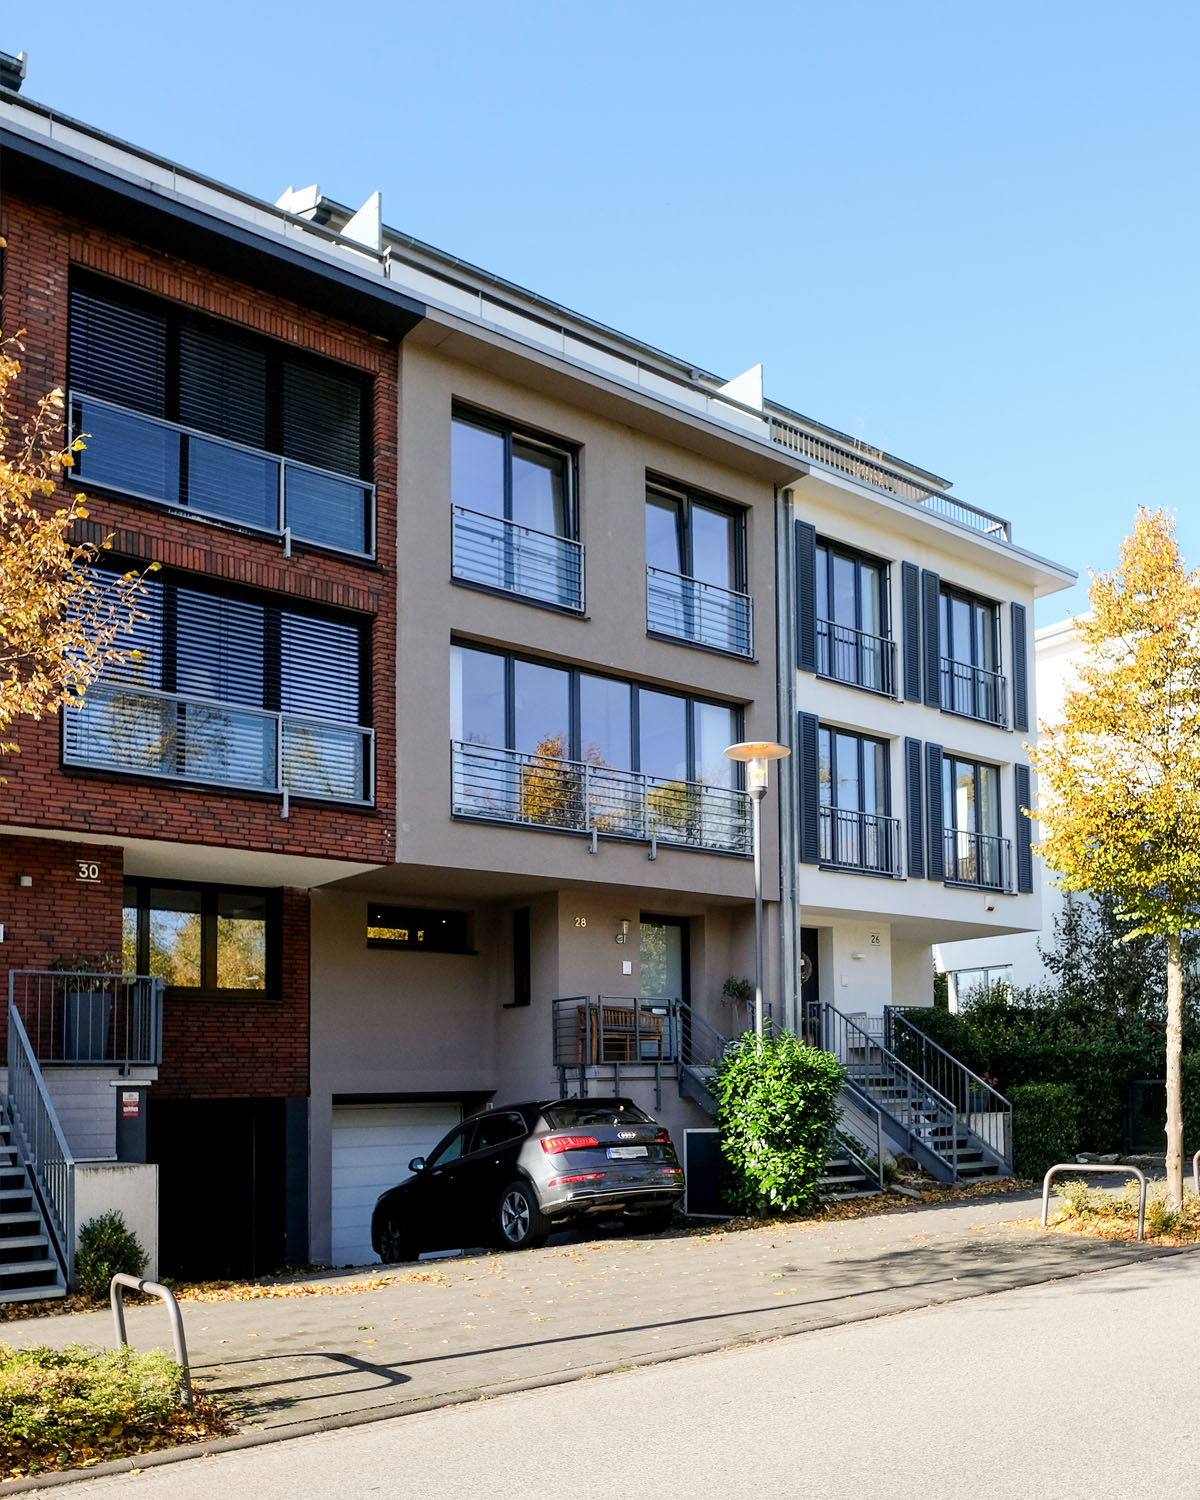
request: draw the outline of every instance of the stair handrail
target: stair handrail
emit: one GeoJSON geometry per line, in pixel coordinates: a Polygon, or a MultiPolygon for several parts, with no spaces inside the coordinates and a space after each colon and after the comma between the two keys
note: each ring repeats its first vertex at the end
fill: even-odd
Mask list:
{"type": "Polygon", "coordinates": [[[10,1120],[43,1214],[44,1221],[69,1289],[74,1279],[74,1157],[69,1148],[14,998],[10,996],[8,1012],[8,1068],[7,1103],[10,1120]]]}
{"type": "MultiPolygon", "coordinates": [[[[947,1078],[965,1083],[962,1094],[965,1104],[962,1110],[955,1109],[967,1130],[1001,1155],[1007,1168],[1012,1170],[1012,1104],[1005,1096],[911,1022],[904,1012],[906,1007],[885,1006],[885,1043],[889,1051],[895,1052],[893,1041],[897,1022],[906,1030],[902,1033],[916,1039],[922,1051],[929,1049],[942,1060],[942,1070],[947,1078]],[[993,1141],[970,1124],[970,1116],[974,1114],[999,1114],[1001,1118],[1001,1142],[993,1141]],[[972,1111],[970,1102],[973,1091],[993,1100],[995,1108],[972,1111]]],[[[921,1074],[927,1082],[933,1084],[922,1062],[921,1074]]]]}
{"type": "MultiPolygon", "coordinates": [[[[703,1066],[710,1062],[718,1063],[734,1038],[726,1036],[696,1012],[688,1003],[677,998],[665,1002],[669,1005],[677,1041],[679,1065],[688,1067],[703,1066]],[[699,1056],[711,1046],[712,1057],[699,1056]],[[698,1047],[697,1038],[703,1039],[698,1047]]],[[[650,1000],[650,1004],[665,1003],[650,1000]]]]}
{"type": "Polygon", "coordinates": [[[854,1143],[864,1151],[871,1149],[868,1143],[860,1138],[845,1122],[844,1117],[840,1117],[835,1128],[836,1134],[855,1162],[868,1177],[873,1177],[882,1192],[885,1186],[883,1172],[884,1157],[883,1132],[883,1112],[879,1105],[851,1079],[846,1078],[842,1086],[844,1091],[852,1096],[855,1107],[874,1119],[875,1135],[874,1143],[876,1168],[872,1171],[868,1159],[860,1156],[850,1143],[854,1143]]]}
{"type": "MultiPolygon", "coordinates": [[[[957,1181],[958,1167],[958,1115],[953,1105],[927,1080],[923,1078],[893,1053],[880,1038],[874,1036],[829,1002],[820,1001],[820,1041],[823,1049],[838,1055],[836,1046],[830,1046],[826,1020],[830,1017],[838,1024],[861,1038],[865,1056],[869,1057],[873,1048],[887,1072],[907,1078],[909,1090],[923,1097],[933,1109],[935,1122],[944,1127],[947,1116],[950,1124],[949,1151],[943,1150],[921,1135],[920,1131],[889,1110],[887,1112],[914,1138],[919,1141],[933,1154],[949,1165],[957,1181]]],[[[887,1109],[876,1101],[877,1108],[887,1109]]]]}

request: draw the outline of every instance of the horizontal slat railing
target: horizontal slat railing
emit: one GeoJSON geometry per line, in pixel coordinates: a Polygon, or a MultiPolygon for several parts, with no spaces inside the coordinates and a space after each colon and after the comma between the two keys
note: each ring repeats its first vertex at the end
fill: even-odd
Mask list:
{"type": "Polygon", "coordinates": [[[130,1065],[156,1065],[161,1063],[163,980],[145,975],[24,970],[10,972],[10,1003],[20,1020],[33,1055],[39,1064],[124,1067],[130,1065]]]}
{"type": "Polygon", "coordinates": [[[647,628],[652,632],[747,657],[753,654],[752,600],[747,594],[655,567],[647,567],[647,628]]]}
{"type": "Polygon", "coordinates": [[[989,723],[1003,726],[1006,722],[1007,687],[1004,675],[984,668],[942,656],[941,661],[941,706],[945,709],[989,723]]]}
{"type": "Polygon", "coordinates": [[[951,883],[971,885],[1007,893],[1012,891],[1011,841],[1002,837],[952,829],[944,829],[944,879],[951,883]]]}
{"type": "Polygon", "coordinates": [[[745,856],[752,853],[749,798],[744,791],[694,782],[673,780],[560,758],[452,741],[452,809],[459,816],[640,841],[654,841],[745,856]]]}
{"type": "Polygon", "coordinates": [[[88,688],[81,705],[63,711],[63,762],[138,776],[190,781],[345,802],[369,803],[373,800],[374,738],[372,729],[316,718],[255,708],[213,699],[101,681],[88,688]]]}
{"type": "Polygon", "coordinates": [[[890,696],[895,696],[895,641],[827,620],[818,619],[816,625],[818,674],[890,696]]]}
{"type": "Polygon", "coordinates": [[[71,392],[71,435],[85,437],[86,448],[78,456],[76,476],[84,483],[277,535],[289,532],[294,539],[359,556],[374,556],[375,485],[138,412],[81,392],[71,392]]]}
{"type": "Polygon", "coordinates": [[[578,540],[547,533],[505,519],[456,506],[452,507],[453,577],[501,591],[513,593],[574,610],[584,609],[584,547],[578,540]]]}
{"type": "Polygon", "coordinates": [[[38,1063],[14,1002],[10,997],[8,1013],[7,1094],[8,1111],[16,1143],[27,1164],[53,1246],[68,1288],[74,1280],[74,1243],[75,1235],[74,1174],[75,1160],[67,1144],[45,1086],[38,1063]]]}
{"type": "Polygon", "coordinates": [[[820,804],[818,811],[819,853],[820,862],[837,868],[898,877],[902,874],[900,822],[898,818],[820,804]]]}
{"type": "Polygon", "coordinates": [[[923,1078],[954,1106],[961,1126],[985,1144],[1010,1171],[1012,1167],[1012,1105],[1002,1094],[929,1037],[908,1019],[901,1007],[887,1006],[885,1010],[885,1042],[887,1047],[923,1078]]]}

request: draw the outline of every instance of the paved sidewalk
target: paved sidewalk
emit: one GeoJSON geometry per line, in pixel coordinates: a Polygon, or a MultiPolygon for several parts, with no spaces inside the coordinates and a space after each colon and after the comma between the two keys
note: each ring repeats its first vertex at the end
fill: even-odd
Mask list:
{"type": "MultiPolygon", "coordinates": [[[[1036,1194],[1016,1193],[853,1220],[695,1235],[577,1240],[519,1254],[491,1254],[397,1268],[435,1278],[334,1296],[182,1304],[193,1376],[230,1402],[243,1429],[287,1429],[315,1420],[331,1426],[569,1379],[1179,1254],[1175,1251],[1011,1227],[1039,1213],[1036,1194]]],[[[0,1341],[16,1344],[111,1343],[111,1317],[100,1313],[9,1322],[0,1327],[0,1341]]],[[[129,1337],[138,1346],[169,1345],[165,1313],[158,1305],[128,1310],[129,1337]]],[[[313,1278],[352,1285],[389,1272],[379,1267],[354,1277],[313,1278]]]]}

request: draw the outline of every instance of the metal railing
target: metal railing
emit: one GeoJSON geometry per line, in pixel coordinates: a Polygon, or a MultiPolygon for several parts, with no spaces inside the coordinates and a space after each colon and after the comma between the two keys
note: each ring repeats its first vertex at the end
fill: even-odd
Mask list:
{"type": "Polygon", "coordinates": [[[10,998],[8,1013],[7,1050],[7,1105],[14,1138],[28,1169],[48,1235],[68,1287],[73,1284],[75,1227],[74,1178],[75,1159],[69,1149],[17,1008],[10,998]]]}
{"type": "Polygon", "coordinates": [[[1012,1105],[1001,1093],[930,1038],[912,1022],[900,1007],[884,1006],[884,1045],[953,1105],[961,1126],[988,1146],[1010,1172],[1012,1168],[1012,1105]]]}
{"type": "Polygon", "coordinates": [[[131,497],[168,505],[254,530],[292,538],[356,556],[374,556],[375,485],[145,414],[81,392],[70,393],[71,435],[85,435],[87,447],[78,455],[75,477],[91,486],[109,489],[131,497]]]}
{"type": "Polygon", "coordinates": [[[23,970],[9,972],[9,1008],[19,1016],[34,1057],[40,1064],[94,1066],[158,1065],[162,1058],[163,980],[142,975],[23,970]]]}
{"type": "Polygon", "coordinates": [[[846,1152],[861,1172],[873,1179],[880,1190],[884,1188],[883,1164],[885,1147],[884,1142],[883,1114],[878,1105],[854,1083],[847,1081],[843,1086],[839,1100],[840,1114],[835,1131],[835,1141],[838,1149],[846,1152]]]}
{"type": "Polygon", "coordinates": [[[1008,521],[958,498],[939,491],[935,491],[926,495],[920,503],[924,508],[956,523],[1006,542],[1011,541],[1011,529],[1008,521]]]}
{"type": "Polygon", "coordinates": [[[1147,1181],[1144,1171],[1139,1167],[1091,1163],[1056,1163],[1048,1169],[1043,1179],[1041,1225],[1044,1230],[1048,1224],[1049,1192],[1052,1178],[1061,1173],[1072,1172],[1081,1177],[1093,1173],[1124,1175],[1128,1178],[1136,1178],[1139,1184],[1138,1241],[1144,1240],[1145,1217],[1147,1194],[1147,1181]]]}
{"type": "Polygon", "coordinates": [[[753,620],[752,599],[748,594],[655,567],[647,566],[647,627],[649,631],[747,657],[753,656],[753,620]]]}
{"type": "Polygon", "coordinates": [[[118,1349],[129,1345],[125,1323],[123,1289],[127,1287],[142,1294],[156,1296],[163,1302],[168,1315],[176,1361],[181,1370],[180,1400],[189,1410],[195,1407],[181,1311],[173,1291],[163,1285],[120,1271],[111,1277],[110,1284],[110,1302],[114,1323],[114,1335],[118,1349]]]}
{"type": "Polygon", "coordinates": [[[1011,841],[997,836],[947,828],[943,832],[944,854],[944,878],[947,882],[970,885],[1003,892],[1012,891],[1011,841]]]}
{"type": "Polygon", "coordinates": [[[749,796],[741,790],[661,777],[545,755],[527,753],[452,740],[452,814],[528,826],[745,855],[753,853],[749,796]]]}
{"type": "Polygon", "coordinates": [[[818,675],[865,688],[889,696],[895,696],[895,642],[888,638],[819,618],[816,622],[817,661],[818,675]]]}
{"type": "Polygon", "coordinates": [[[941,707],[950,711],[1003,727],[1006,722],[1006,706],[1007,696],[1006,679],[1002,674],[958,660],[942,656],[940,660],[941,676],[941,707]]]}
{"type": "Polygon", "coordinates": [[[818,809],[818,850],[820,863],[843,869],[899,877],[902,873],[900,820],[894,817],[875,814],[821,804],[818,809]]]}
{"type": "Polygon", "coordinates": [[[805,1006],[804,1028],[807,1041],[833,1054],[846,1070],[848,1081],[898,1124],[908,1137],[942,1160],[957,1180],[961,1133],[956,1111],[948,1100],[859,1023],[827,1003],[819,1002],[805,1006]]]}
{"type": "Polygon", "coordinates": [[[104,681],[89,686],[81,704],[63,713],[63,763],[149,777],[196,782],[343,802],[372,803],[374,792],[374,732],[369,728],[208,698],[104,681]]]}
{"type": "Polygon", "coordinates": [[[515,522],[456,505],[452,507],[452,573],[455,578],[582,612],[584,605],[584,549],[581,542],[562,536],[546,533],[515,522]]]}

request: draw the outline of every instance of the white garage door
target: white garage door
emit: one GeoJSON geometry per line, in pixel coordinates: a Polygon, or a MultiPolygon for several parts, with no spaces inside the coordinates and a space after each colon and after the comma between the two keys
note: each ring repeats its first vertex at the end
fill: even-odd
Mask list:
{"type": "Polygon", "coordinates": [[[370,1242],[370,1221],[375,1202],[383,1192],[410,1175],[407,1164],[414,1156],[427,1155],[440,1138],[463,1118],[460,1106],[446,1104],[350,1105],[334,1107],[332,1121],[332,1264],[367,1264],[378,1261],[370,1242]]]}

